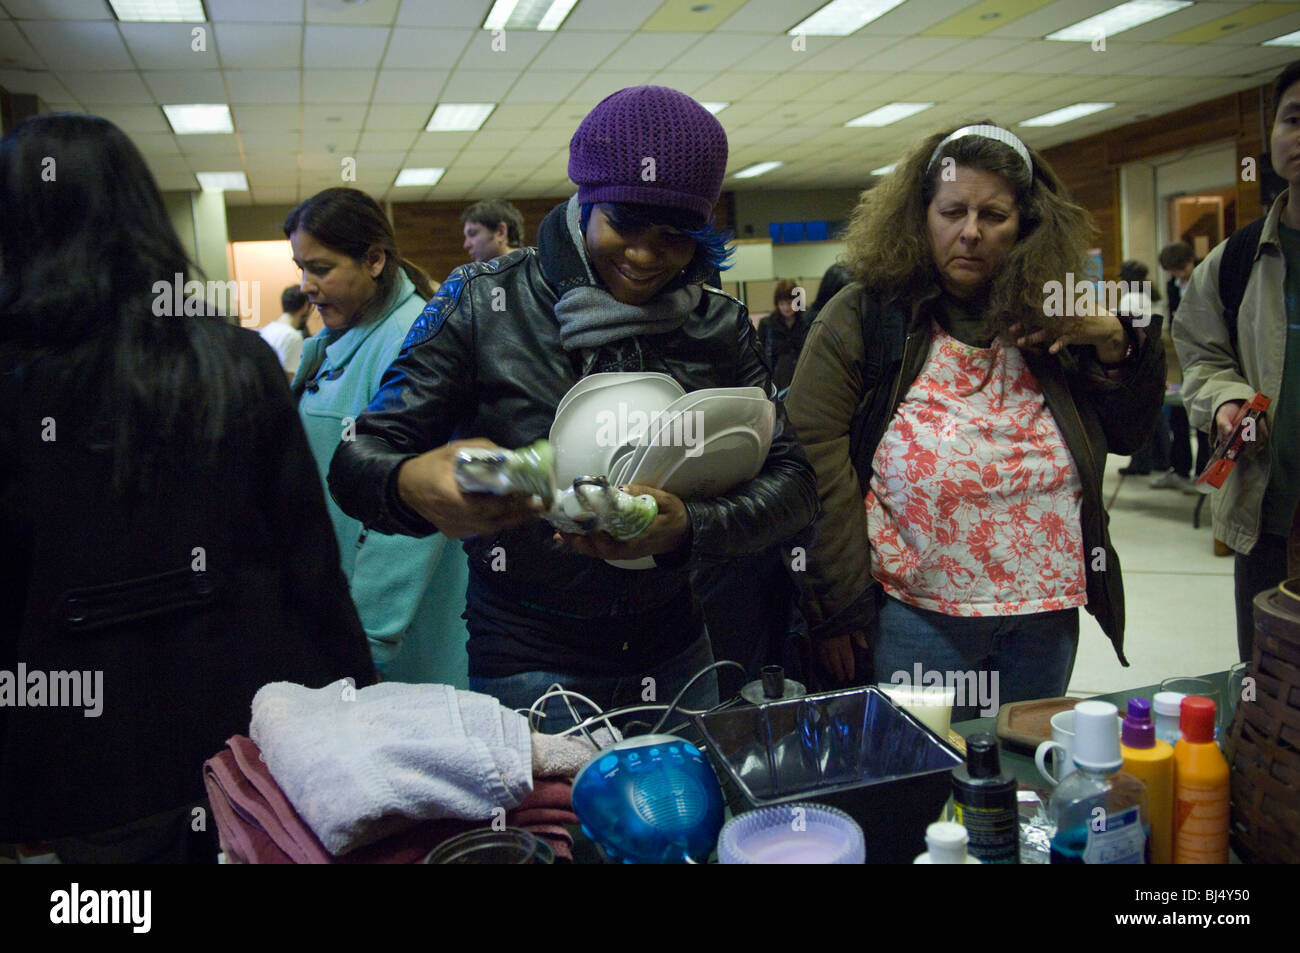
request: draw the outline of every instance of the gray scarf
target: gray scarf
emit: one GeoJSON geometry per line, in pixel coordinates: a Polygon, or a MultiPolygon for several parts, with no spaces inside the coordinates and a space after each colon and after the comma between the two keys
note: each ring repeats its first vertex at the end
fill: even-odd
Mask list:
{"type": "Polygon", "coordinates": [[[662,293],[644,306],[621,303],[597,283],[587,256],[580,224],[580,209],[576,194],[567,203],[565,214],[568,238],[576,249],[585,270],[586,281],[564,292],[553,310],[560,326],[562,346],[568,351],[595,348],[641,334],[664,334],[683,326],[686,316],[701,300],[702,290],[698,284],[689,284],[669,292],[662,293]]]}

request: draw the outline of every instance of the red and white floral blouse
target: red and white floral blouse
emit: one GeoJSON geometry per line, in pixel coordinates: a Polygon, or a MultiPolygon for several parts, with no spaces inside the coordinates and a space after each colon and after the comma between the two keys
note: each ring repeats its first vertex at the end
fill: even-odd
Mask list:
{"type": "Polygon", "coordinates": [[[1081,484],[1070,452],[1019,349],[996,341],[988,348],[969,347],[935,325],[927,363],[907,392],[874,456],[874,473],[865,499],[872,556],[872,573],[888,593],[913,606],[956,616],[1015,615],[1083,606],[1087,601],[1081,518],[1081,484]]]}

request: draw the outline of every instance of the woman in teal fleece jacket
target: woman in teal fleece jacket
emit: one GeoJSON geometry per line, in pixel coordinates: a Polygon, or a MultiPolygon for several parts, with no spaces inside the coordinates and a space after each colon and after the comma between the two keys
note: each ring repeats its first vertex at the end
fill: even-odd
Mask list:
{"type": "MultiPolygon", "coordinates": [[[[303,270],[302,288],[321,315],[325,328],[307,342],[292,386],[322,484],[339,441],[351,439],[355,419],[365,410],[434,288],[421,270],[400,258],[390,225],[379,206],[362,191],[336,187],[319,193],[292,210],[284,225],[297,265],[303,270]]],[[[437,682],[467,688],[466,632],[463,620],[468,566],[456,542],[438,533],[425,539],[371,532],[327,499],[344,570],[378,670],[386,679],[411,682],[437,682]]]]}

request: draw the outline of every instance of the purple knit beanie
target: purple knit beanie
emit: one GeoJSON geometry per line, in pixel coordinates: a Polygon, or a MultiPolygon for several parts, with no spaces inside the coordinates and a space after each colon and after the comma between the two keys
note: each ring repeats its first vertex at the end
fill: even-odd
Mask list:
{"type": "Polygon", "coordinates": [[[605,98],[583,120],[571,140],[568,176],[578,186],[579,203],[626,202],[687,210],[706,223],[719,196],[728,156],[726,133],[716,118],[688,95],[666,87],[648,85],[625,88],[605,98]]]}

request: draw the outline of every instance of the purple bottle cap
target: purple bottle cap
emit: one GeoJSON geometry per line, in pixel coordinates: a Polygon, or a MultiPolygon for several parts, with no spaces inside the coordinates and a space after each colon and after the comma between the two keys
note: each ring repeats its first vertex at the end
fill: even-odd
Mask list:
{"type": "Polygon", "coordinates": [[[1122,731],[1122,745],[1132,748],[1155,748],[1155,730],[1151,718],[1151,702],[1144,698],[1129,699],[1127,714],[1123,720],[1122,731]]]}

